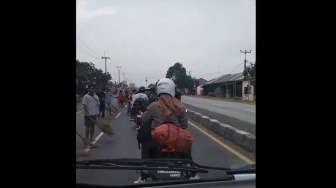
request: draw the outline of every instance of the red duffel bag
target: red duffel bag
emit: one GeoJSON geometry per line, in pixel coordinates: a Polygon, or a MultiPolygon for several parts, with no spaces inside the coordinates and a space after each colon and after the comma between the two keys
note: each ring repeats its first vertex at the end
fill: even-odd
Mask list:
{"type": "Polygon", "coordinates": [[[194,139],[192,135],[190,133],[174,124],[170,123],[165,123],[155,128],[152,132],[153,139],[159,143],[164,145],[169,148],[167,149],[174,150],[180,153],[187,153],[191,151],[192,144],[194,139]]]}

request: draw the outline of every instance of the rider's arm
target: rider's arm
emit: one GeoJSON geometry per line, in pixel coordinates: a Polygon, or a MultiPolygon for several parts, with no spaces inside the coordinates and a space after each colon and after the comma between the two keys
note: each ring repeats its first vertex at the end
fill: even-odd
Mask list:
{"type": "Polygon", "coordinates": [[[186,109],[184,108],[180,114],[179,118],[179,122],[182,128],[185,129],[188,127],[188,121],[186,109]]]}
{"type": "Polygon", "coordinates": [[[145,112],[142,117],[142,122],[146,122],[151,119],[152,119],[153,115],[155,110],[153,108],[155,104],[151,103],[147,108],[145,112]]]}
{"type": "Polygon", "coordinates": [[[138,97],[140,96],[136,95],[133,97],[132,104],[134,104],[135,100],[139,98],[138,97]]]}

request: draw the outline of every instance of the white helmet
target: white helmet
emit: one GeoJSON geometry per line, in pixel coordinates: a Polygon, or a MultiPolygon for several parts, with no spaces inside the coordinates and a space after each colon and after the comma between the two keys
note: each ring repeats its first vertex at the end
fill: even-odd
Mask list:
{"type": "Polygon", "coordinates": [[[166,93],[172,96],[173,97],[175,97],[175,84],[171,79],[167,78],[164,78],[160,79],[157,83],[157,95],[159,95],[163,93],[166,93]]]}

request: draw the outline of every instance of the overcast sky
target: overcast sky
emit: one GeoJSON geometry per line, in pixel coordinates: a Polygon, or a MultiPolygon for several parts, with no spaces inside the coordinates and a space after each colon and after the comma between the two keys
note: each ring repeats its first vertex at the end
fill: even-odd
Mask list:
{"type": "Polygon", "coordinates": [[[243,64],[245,55],[239,50],[252,50],[246,56],[248,62],[255,62],[256,26],[256,9],[254,0],[77,0],[77,60],[94,63],[96,67],[105,70],[104,52],[107,57],[107,70],[112,76],[113,81],[119,81],[118,70],[115,66],[121,66],[120,80],[124,80],[124,74],[126,79],[133,82],[138,86],[145,85],[146,76],[148,81],[147,85],[155,82],[159,79],[165,77],[168,68],[179,61],[193,77],[209,80],[224,74],[243,72],[243,64]]]}

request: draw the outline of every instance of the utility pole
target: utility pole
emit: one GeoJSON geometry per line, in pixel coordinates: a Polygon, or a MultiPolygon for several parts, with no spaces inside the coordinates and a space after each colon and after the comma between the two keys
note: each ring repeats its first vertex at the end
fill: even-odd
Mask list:
{"type": "Polygon", "coordinates": [[[106,59],[110,59],[110,58],[105,56],[105,50],[104,53],[104,57],[101,58],[104,59],[105,59],[105,74],[107,70],[107,68],[106,59]]]}
{"type": "MultiPolygon", "coordinates": [[[[192,89],[194,92],[191,93],[194,93],[195,91],[195,89],[196,85],[195,87],[195,82],[193,78],[192,77],[193,83],[193,89],[192,89]]],[[[191,76],[191,72],[194,72],[192,71],[188,71],[189,73],[190,78],[191,76]]]]}
{"type": "Polygon", "coordinates": [[[123,72],[122,75],[123,73],[123,84],[125,84],[125,74],[127,73],[123,72]]]}
{"type": "Polygon", "coordinates": [[[246,61],[247,63],[246,57],[246,53],[251,53],[251,49],[249,52],[245,50],[245,51],[240,50],[241,53],[245,53],[244,67],[244,71],[245,75],[244,73],[244,79],[246,79],[246,72],[245,74],[246,70],[246,61]]]}
{"type": "Polygon", "coordinates": [[[120,70],[121,66],[116,66],[117,70],[118,68],[119,80],[119,86],[120,84],[120,70]]]}
{"type": "Polygon", "coordinates": [[[147,76],[145,82],[146,80],[146,88],[147,86],[147,76]]]}

